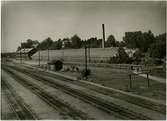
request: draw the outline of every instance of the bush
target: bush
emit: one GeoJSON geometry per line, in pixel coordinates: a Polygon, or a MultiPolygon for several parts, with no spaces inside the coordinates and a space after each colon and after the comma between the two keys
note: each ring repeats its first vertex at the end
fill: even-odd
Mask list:
{"type": "Polygon", "coordinates": [[[132,57],[131,59],[125,51],[124,48],[120,47],[118,50],[118,52],[116,56],[110,57],[111,58],[107,61],[110,63],[113,63],[118,64],[119,63],[120,64],[125,63],[130,64],[128,63],[132,63],[133,59],[132,61],[132,57]]]}
{"type": "Polygon", "coordinates": [[[89,69],[83,69],[81,73],[82,77],[86,77],[90,75],[91,74],[91,70],[89,69]]]}
{"type": "Polygon", "coordinates": [[[119,63],[118,57],[113,56],[112,58],[111,56],[108,62],[111,63],[119,63]]]}
{"type": "Polygon", "coordinates": [[[139,50],[137,50],[133,55],[133,59],[134,63],[138,64],[142,61],[142,57],[144,57],[143,53],[139,50]]]}
{"type": "Polygon", "coordinates": [[[65,70],[63,71],[67,72],[70,71],[70,68],[68,67],[63,69],[65,70]]]}
{"type": "Polygon", "coordinates": [[[100,63],[104,63],[104,61],[102,60],[100,60],[100,63]]]}
{"type": "Polygon", "coordinates": [[[163,63],[163,61],[158,59],[150,58],[146,60],[145,63],[147,65],[155,65],[153,66],[158,65],[162,65],[163,63]]]}

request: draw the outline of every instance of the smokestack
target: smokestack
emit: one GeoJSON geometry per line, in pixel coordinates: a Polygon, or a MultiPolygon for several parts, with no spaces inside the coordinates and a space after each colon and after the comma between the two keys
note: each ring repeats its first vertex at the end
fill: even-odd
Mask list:
{"type": "Polygon", "coordinates": [[[105,28],[103,23],[102,25],[103,35],[102,44],[102,48],[106,47],[104,46],[105,38],[105,28]]]}

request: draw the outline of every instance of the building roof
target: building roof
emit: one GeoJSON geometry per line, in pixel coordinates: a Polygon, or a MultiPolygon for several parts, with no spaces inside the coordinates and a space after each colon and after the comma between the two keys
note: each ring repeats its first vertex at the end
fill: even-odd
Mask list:
{"type": "Polygon", "coordinates": [[[28,53],[35,48],[24,48],[16,52],[19,53],[28,53]]]}

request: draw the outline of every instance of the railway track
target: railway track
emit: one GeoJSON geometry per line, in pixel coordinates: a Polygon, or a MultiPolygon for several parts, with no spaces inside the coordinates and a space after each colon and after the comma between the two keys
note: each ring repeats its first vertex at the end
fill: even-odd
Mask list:
{"type": "Polygon", "coordinates": [[[28,105],[24,103],[22,99],[17,95],[13,89],[8,83],[8,82],[2,79],[1,81],[1,85],[3,92],[4,90],[5,96],[6,96],[9,103],[10,107],[15,115],[16,115],[18,121],[19,120],[34,120],[38,119],[38,118],[34,112],[32,111],[28,105]]]}
{"type": "MultiPolygon", "coordinates": [[[[24,73],[27,74],[32,77],[39,81],[40,81],[46,84],[55,88],[58,88],[67,93],[84,101],[90,103],[95,106],[109,113],[111,113],[117,116],[121,119],[150,119],[150,117],[145,116],[142,114],[134,112],[126,108],[122,107],[119,105],[117,105],[113,103],[106,102],[106,101],[91,95],[89,95],[76,89],[73,89],[65,85],[63,85],[56,83],[53,81],[45,77],[34,72],[29,72],[31,71],[24,70],[24,73]]],[[[15,69],[17,70],[19,71],[19,69],[15,69]]],[[[22,73],[23,71],[22,69],[22,71],[20,70],[22,73]]]]}
{"type": "MultiPolygon", "coordinates": [[[[161,104],[154,103],[149,101],[138,98],[136,98],[132,96],[127,96],[120,93],[115,92],[111,91],[109,93],[108,89],[107,91],[96,88],[98,87],[94,88],[93,86],[83,83],[77,82],[79,81],[74,81],[70,79],[65,78],[61,76],[49,73],[48,72],[38,71],[41,75],[49,76],[54,78],[59,79],[63,81],[68,82],[81,86],[85,86],[90,89],[101,93],[107,95],[109,95],[116,98],[124,100],[128,102],[142,107],[147,108],[151,110],[156,111],[163,114],[166,114],[166,106],[165,106],[161,104]]],[[[27,68],[29,71],[33,71],[31,67],[27,67],[26,65],[26,69],[16,68],[15,69],[19,70],[17,71],[25,72],[30,73],[28,72],[27,72],[27,68]]]]}
{"type": "Polygon", "coordinates": [[[74,81],[70,79],[64,78],[58,75],[53,74],[46,72],[40,71],[41,76],[42,75],[49,76],[55,78],[61,79],[63,81],[69,82],[80,86],[84,86],[90,89],[106,95],[109,95],[116,98],[127,101],[128,102],[142,107],[152,110],[156,111],[163,114],[166,114],[166,105],[156,103],[146,100],[140,98],[132,97],[134,96],[129,96],[119,93],[115,92],[110,90],[111,91],[105,90],[100,89],[102,88],[98,88],[88,84],[79,82],[78,81],[74,81]]]}
{"type": "Polygon", "coordinates": [[[19,76],[15,73],[13,73],[10,69],[4,68],[2,68],[6,71],[17,81],[25,87],[29,89],[35,94],[39,97],[49,105],[59,111],[61,115],[67,117],[77,120],[82,120],[93,119],[86,116],[88,115],[78,110],[74,109],[68,104],[54,97],[47,92],[45,91],[37,85],[30,82],[19,76]]]}

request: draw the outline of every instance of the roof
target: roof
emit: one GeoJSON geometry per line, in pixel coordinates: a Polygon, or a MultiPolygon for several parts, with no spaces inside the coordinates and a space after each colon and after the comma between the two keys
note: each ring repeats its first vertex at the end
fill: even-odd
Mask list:
{"type": "Polygon", "coordinates": [[[16,52],[19,53],[28,53],[35,48],[24,48],[16,52]]]}

